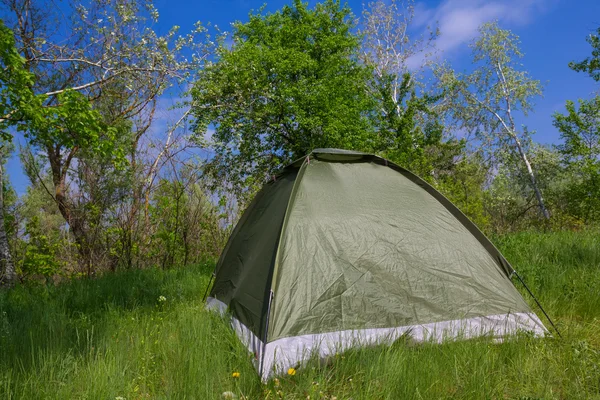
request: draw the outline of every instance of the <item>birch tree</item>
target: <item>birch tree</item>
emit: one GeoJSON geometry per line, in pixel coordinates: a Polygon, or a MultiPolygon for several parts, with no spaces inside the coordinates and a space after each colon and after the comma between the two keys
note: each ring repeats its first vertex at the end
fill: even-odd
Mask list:
{"type": "MultiPolygon", "coordinates": [[[[371,93],[379,104],[379,113],[386,119],[403,119],[404,114],[409,114],[412,122],[413,114],[412,109],[407,113],[409,106],[406,100],[416,100],[415,91],[415,74],[422,70],[425,65],[427,58],[435,49],[435,41],[439,34],[438,30],[427,27],[427,34],[412,36],[414,16],[415,18],[414,0],[377,0],[367,4],[363,11],[359,32],[362,36],[361,51],[361,60],[373,70],[373,77],[370,87],[371,93]]],[[[423,102],[429,105],[436,101],[432,99],[427,99],[423,102]]],[[[417,107],[420,112],[424,111],[423,107],[417,107]]]]}
{"type": "Polygon", "coordinates": [[[446,65],[438,66],[435,71],[447,95],[445,107],[460,129],[475,133],[475,143],[492,159],[502,163],[502,153],[516,156],[528,176],[531,189],[534,193],[541,213],[545,219],[549,219],[550,215],[545,205],[528,152],[530,134],[528,130],[517,126],[516,119],[518,115],[526,116],[533,108],[533,99],[543,93],[540,81],[531,78],[527,71],[523,71],[519,61],[523,56],[520,50],[518,37],[509,31],[502,29],[495,22],[482,25],[479,30],[479,37],[471,44],[474,69],[471,73],[456,73],[446,65]]]}
{"type": "Polygon", "coordinates": [[[380,154],[412,170],[426,179],[433,181],[439,169],[452,165],[451,161],[462,149],[462,144],[455,140],[445,141],[444,130],[440,117],[435,111],[440,99],[439,95],[426,93],[424,86],[416,79],[422,73],[435,49],[435,41],[439,34],[437,27],[426,27],[421,34],[414,32],[422,28],[415,26],[415,5],[413,0],[377,0],[367,4],[363,11],[360,30],[362,36],[361,51],[361,60],[373,70],[373,76],[369,83],[369,89],[377,105],[374,117],[377,134],[377,143],[373,149],[380,154]]]}
{"type": "MultiPolygon", "coordinates": [[[[414,29],[415,7],[414,0],[377,0],[367,4],[367,7],[363,10],[360,28],[360,33],[363,37],[361,49],[361,57],[365,63],[372,66],[377,79],[385,79],[390,75],[395,77],[395,82],[391,85],[389,94],[392,99],[397,98],[402,86],[405,74],[411,72],[417,72],[425,66],[429,58],[435,51],[435,41],[440,33],[437,27],[427,26],[423,34],[413,34],[414,29]]],[[[411,84],[413,79],[411,74],[410,81],[405,83],[411,84]]]]}

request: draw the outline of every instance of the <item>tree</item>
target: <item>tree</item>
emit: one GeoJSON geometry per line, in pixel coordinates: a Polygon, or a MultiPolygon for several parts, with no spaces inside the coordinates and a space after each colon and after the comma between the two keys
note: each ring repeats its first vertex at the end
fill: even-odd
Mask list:
{"type": "Polygon", "coordinates": [[[409,34],[414,18],[414,0],[393,0],[389,1],[377,0],[369,3],[363,11],[360,32],[363,38],[361,49],[361,59],[368,65],[372,66],[375,80],[381,82],[389,81],[387,94],[392,102],[399,98],[399,91],[404,87],[413,85],[414,73],[419,71],[426,63],[429,52],[435,52],[435,41],[439,35],[439,29],[430,29],[427,36],[423,35],[414,38],[409,34]]]}
{"type": "Polygon", "coordinates": [[[192,262],[196,263],[201,261],[203,257],[217,257],[222,245],[222,234],[223,230],[219,225],[219,217],[216,206],[210,202],[206,195],[203,178],[196,168],[182,167],[184,168],[172,168],[172,179],[162,178],[153,194],[153,200],[149,210],[150,218],[153,222],[153,230],[151,238],[152,248],[148,255],[150,261],[165,268],[175,265],[181,265],[185,266],[192,262]]]}
{"type": "Polygon", "coordinates": [[[479,28],[479,37],[472,45],[475,70],[469,74],[457,74],[446,66],[440,66],[435,70],[447,95],[446,109],[454,120],[458,122],[460,128],[475,133],[481,147],[492,158],[496,154],[514,154],[525,170],[529,180],[529,185],[536,198],[539,209],[544,218],[549,219],[550,215],[545,205],[544,200],[528,155],[528,147],[530,143],[529,131],[518,129],[515,120],[515,113],[520,113],[526,116],[533,108],[532,99],[541,94],[541,85],[539,81],[532,79],[526,71],[519,70],[518,59],[523,56],[518,47],[518,37],[507,30],[503,30],[495,23],[486,23],[479,28]]]}
{"type": "MultiPolygon", "coordinates": [[[[569,181],[571,211],[585,222],[600,219],[600,155],[600,94],[589,100],[579,99],[577,105],[572,101],[566,101],[566,115],[556,112],[553,116],[553,124],[561,133],[561,138],[565,141],[558,148],[563,157],[563,163],[573,178],[569,181]]],[[[570,62],[569,67],[575,71],[588,73],[594,81],[600,81],[600,27],[595,34],[590,34],[587,40],[592,47],[592,55],[580,62],[570,62]]]]}
{"type": "Polygon", "coordinates": [[[486,194],[484,190],[489,178],[489,172],[483,160],[483,156],[479,151],[468,155],[463,151],[460,157],[453,161],[452,168],[447,168],[439,172],[435,179],[436,188],[447,197],[481,229],[486,232],[490,230],[490,221],[489,214],[485,208],[486,194]]]}
{"type": "Polygon", "coordinates": [[[580,62],[570,62],[569,67],[575,71],[580,72],[585,72],[589,74],[596,82],[600,81],[600,28],[598,28],[595,34],[590,34],[586,40],[592,47],[592,55],[580,62]]]}
{"type": "MultiPolygon", "coordinates": [[[[531,189],[531,184],[527,170],[522,167],[518,153],[513,152],[503,155],[504,162],[496,166],[494,172],[489,174],[489,180],[485,186],[486,192],[484,205],[491,223],[491,230],[496,233],[504,233],[510,231],[517,231],[541,225],[546,225],[546,221],[539,221],[539,206],[535,194],[531,189]]],[[[565,222],[561,219],[559,204],[556,203],[556,198],[560,195],[557,191],[562,177],[562,169],[560,165],[558,153],[552,148],[533,143],[528,149],[529,160],[536,173],[536,179],[539,189],[545,193],[545,204],[552,213],[552,224],[565,222]]]]}
{"type": "Polygon", "coordinates": [[[439,116],[433,109],[442,97],[429,95],[417,96],[414,84],[409,73],[405,73],[401,86],[391,89],[396,79],[394,75],[389,75],[373,83],[373,87],[377,89],[378,94],[374,99],[379,106],[374,114],[374,123],[377,133],[374,150],[383,156],[407,168],[435,184],[435,177],[453,168],[454,164],[454,158],[461,154],[465,142],[454,139],[444,140],[444,127],[439,116]]]}
{"type": "MultiPolygon", "coordinates": [[[[158,13],[150,1],[93,0],[85,4],[70,4],[64,8],[48,8],[45,1],[3,0],[8,22],[15,34],[17,48],[22,58],[22,68],[30,78],[27,88],[33,93],[35,110],[19,120],[18,124],[28,142],[35,150],[44,152],[51,171],[52,183],[46,190],[56,203],[78,245],[82,267],[91,273],[94,251],[94,230],[104,209],[97,210],[98,198],[82,192],[93,185],[97,195],[115,183],[110,178],[121,179],[120,170],[130,167],[133,172],[139,170],[137,149],[141,138],[147,131],[152,121],[159,96],[175,83],[185,81],[198,66],[205,54],[200,49],[189,62],[182,54],[183,47],[200,48],[192,43],[195,35],[204,30],[199,24],[192,34],[177,38],[177,26],[163,36],[156,35],[147,20],[157,21],[158,13]],[[104,181],[89,181],[98,173],[103,174],[104,181]]],[[[142,191],[150,189],[142,186],[141,190],[136,187],[132,212],[137,212],[142,191]]],[[[4,116],[14,121],[18,103],[10,102],[11,108],[4,116]]]]}
{"type": "Polygon", "coordinates": [[[417,94],[421,85],[415,78],[426,63],[428,51],[435,51],[435,41],[439,34],[437,30],[429,30],[428,34],[414,38],[409,34],[414,17],[414,0],[393,0],[389,2],[381,0],[369,2],[363,12],[360,30],[362,37],[361,60],[372,69],[373,74],[369,84],[370,91],[377,105],[374,115],[377,138],[375,151],[431,181],[440,169],[449,167],[453,164],[450,160],[460,152],[462,144],[457,140],[444,141],[444,127],[439,116],[434,110],[440,99],[441,95],[417,94]]]}
{"type": "Polygon", "coordinates": [[[239,198],[247,198],[256,186],[283,164],[318,147],[335,147],[369,151],[373,146],[373,128],[368,117],[373,108],[373,102],[367,91],[367,82],[372,72],[358,61],[360,39],[352,33],[353,23],[349,8],[341,6],[338,0],[327,0],[310,9],[299,0],[294,0],[293,5],[271,14],[251,14],[248,23],[235,23],[231,43],[221,42],[217,50],[218,59],[202,71],[192,91],[197,138],[212,130],[212,147],[214,158],[208,169],[217,182],[230,182],[239,198]]]}
{"type": "Polygon", "coordinates": [[[564,143],[558,147],[563,157],[563,161],[567,168],[573,175],[574,179],[569,184],[576,215],[586,222],[600,219],[600,95],[590,100],[579,99],[578,106],[572,101],[566,101],[566,115],[556,112],[553,117],[555,126],[561,133],[564,143]]]}
{"type": "Polygon", "coordinates": [[[4,161],[10,153],[12,136],[8,130],[12,126],[25,119],[29,119],[35,115],[37,102],[31,89],[33,82],[33,75],[24,69],[24,60],[17,51],[12,31],[4,25],[4,21],[0,20],[0,142],[0,199],[0,278],[10,286],[16,281],[16,273],[10,250],[4,219],[4,161]]]}
{"type": "Polygon", "coordinates": [[[19,206],[17,210],[20,225],[13,248],[18,272],[22,279],[43,277],[49,279],[58,274],[65,274],[75,270],[77,265],[77,251],[67,227],[55,201],[48,195],[46,188],[52,186],[52,176],[44,166],[46,162],[41,154],[32,153],[30,148],[21,148],[19,154],[30,182],[25,193],[21,196],[19,206]],[[41,176],[39,171],[43,171],[41,176]]]}
{"type": "Polygon", "coordinates": [[[5,282],[9,286],[13,285],[17,278],[14,264],[11,253],[7,234],[5,225],[4,206],[4,182],[5,178],[4,173],[4,160],[6,157],[5,149],[6,145],[5,143],[0,150],[0,220],[0,258],[1,262],[0,267],[0,282],[5,282]]]}

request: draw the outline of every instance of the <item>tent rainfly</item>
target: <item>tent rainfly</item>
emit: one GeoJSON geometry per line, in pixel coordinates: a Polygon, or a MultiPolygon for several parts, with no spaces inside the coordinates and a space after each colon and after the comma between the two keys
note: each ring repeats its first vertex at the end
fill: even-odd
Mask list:
{"type": "Polygon", "coordinates": [[[261,189],[244,213],[234,230],[217,264],[207,307],[230,313],[233,327],[240,339],[255,356],[255,365],[263,381],[282,373],[314,356],[325,357],[352,347],[388,343],[406,334],[416,341],[472,338],[483,335],[500,338],[523,330],[542,337],[548,331],[523,299],[510,280],[513,269],[496,248],[458,208],[423,180],[405,169],[374,155],[335,149],[316,149],[310,155],[288,166],[261,189]]]}

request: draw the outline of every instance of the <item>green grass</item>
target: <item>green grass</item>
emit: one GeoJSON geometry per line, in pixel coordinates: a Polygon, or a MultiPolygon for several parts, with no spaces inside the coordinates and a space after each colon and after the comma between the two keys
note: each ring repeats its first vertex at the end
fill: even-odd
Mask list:
{"type": "Polygon", "coordinates": [[[495,242],[522,275],[558,325],[564,338],[536,339],[523,335],[497,345],[485,339],[435,345],[398,342],[392,346],[353,350],[333,358],[325,365],[313,362],[295,374],[262,386],[253,368],[248,355],[224,321],[203,309],[202,298],[212,267],[209,263],[186,269],[127,271],[90,280],[77,280],[54,287],[35,285],[22,286],[8,292],[0,292],[0,399],[219,399],[224,391],[232,391],[241,399],[386,399],[600,399],[600,231],[545,233],[525,233],[496,238],[495,242]],[[231,378],[234,371],[240,372],[240,379],[231,378]]]}

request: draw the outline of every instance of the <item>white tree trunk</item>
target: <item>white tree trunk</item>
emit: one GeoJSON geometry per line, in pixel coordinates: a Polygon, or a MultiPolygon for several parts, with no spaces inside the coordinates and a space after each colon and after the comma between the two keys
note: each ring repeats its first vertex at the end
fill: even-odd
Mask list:
{"type": "Polygon", "coordinates": [[[495,66],[497,75],[503,92],[504,99],[506,103],[506,111],[508,118],[508,123],[495,111],[489,106],[478,100],[478,102],[494,115],[503,126],[507,133],[514,141],[517,147],[521,159],[525,165],[529,176],[532,188],[533,189],[537,199],[541,213],[546,220],[550,219],[550,215],[545,205],[541,191],[538,186],[536,178],[532,167],[524,150],[517,134],[515,122],[512,115],[511,98],[511,93],[501,64],[498,61],[495,66]]]}
{"type": "Polygon", "coordinates": [[[513,134],[513,138],[515,142],[519,152],[521,158],[527,169],[528,174],[531,182],[532,188],[534,190],[539,206],[541,212],[545,219],[550,219],[550,215],[549,212],[545,206],[541,191],[538,186],[536,178],[534,172],[526,154],[517,136],[513,134]]]}
{"type": "Polygon", "coordinates": [[[3,188],[3,168],[0,163],[0,267],[1,265],[0,271],[4,270],[2,281],[9,286],[13,286],[17,278],[15,269],[12,260],[5,227],[4,218],[3,188]]]}

